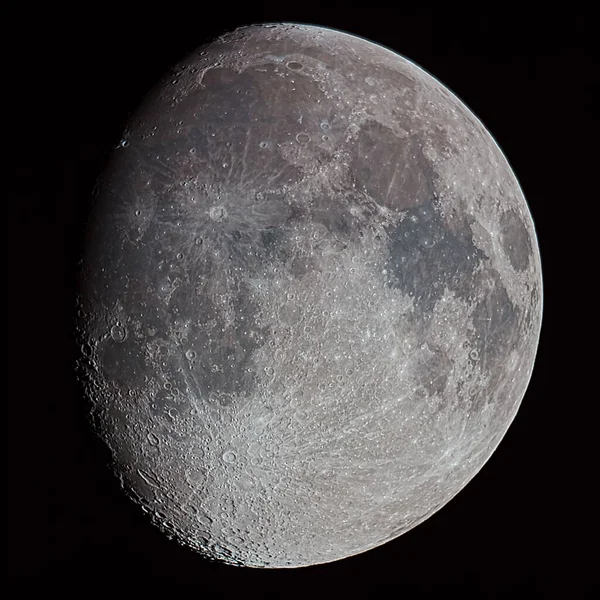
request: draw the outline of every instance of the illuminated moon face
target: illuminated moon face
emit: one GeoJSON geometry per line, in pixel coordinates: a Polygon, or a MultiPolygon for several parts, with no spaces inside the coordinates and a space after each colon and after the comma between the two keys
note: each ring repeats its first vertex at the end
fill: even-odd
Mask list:
{"type": "Polygon", "coordinates": [[[129,492],[167,533],[206,556],[232,564],[259,567],[295,567],[337,560],[379,546],[421,523],[458,493],[486,462],[512,422],[530,378],[540,330],[542,295],[540,261],[534,229],[523,194],[503,154],[480,122],[451,92],[414,64],[387,49],[345,33],[311,26],[277,25],[244,27],[202,48],[159,85],[133,119],[99,188],[84,261],[79,327],[85,355],[80,364],[98,431],[113,452],[114,468],[129,492]]]}

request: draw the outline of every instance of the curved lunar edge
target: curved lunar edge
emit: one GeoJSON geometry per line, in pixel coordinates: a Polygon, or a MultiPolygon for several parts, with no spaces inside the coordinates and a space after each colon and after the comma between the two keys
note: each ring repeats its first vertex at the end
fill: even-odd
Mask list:
{"type": "Polygon", "coordinates": [[[209,557],[233,565],[278,568],[319,564],[358,554],[393,539],[425,520],[457,494],[488,460],[512,422],[530,379],[540,331],[542,299],[540,258],[533,223],[517,180],[495,141],[465,105],[428,73],[388,49],[343,32],[306,25],[247,26],[217,39],[187,58],[157,86],[132,119],[98,187],[87,238],[78,311],[78,328],[83,350],[80,369],[97,431],[112,451],[115,471],[125,489],[169,536],[209,557]]]}

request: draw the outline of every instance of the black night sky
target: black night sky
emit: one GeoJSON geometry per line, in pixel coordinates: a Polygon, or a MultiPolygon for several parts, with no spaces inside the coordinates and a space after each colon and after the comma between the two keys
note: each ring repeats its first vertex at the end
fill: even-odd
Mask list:
{"type": "Polygon", "coordinates": [[[586,435],[573,433],[577,426],[573,405],[593,402],[572,357],[564,356],[570,332],[563,314],[584,309],[585,303],[573,308],[565,289],[579,289],[577,269],[568,267],[568,252],[579,252],[565,222],[572,206],[581,205],[572,218],[582,220],[598,191],[590,193],[588,178],[598,154],[591,130],[598,125],[591,94],[598,77],[591,56],[592,12],[556,11],[545,3],[540,14],[529,15],[509,8],[474,14],[465,9],[412,10],[397,2],[374,7],[367,3],[295,3],[195,4],[176,1],[122,9],[125,4],[80,4],[78,8],[26,8],[4,23],[21,41],[9,61],[16,70],[17,114],[5,116],[7,126],[18,125],[22,132],[11,148],[17,182],[8,201],[7,343],[8,369],[6,402],[8,574],[62,585],[102,582],[192,584],[209,598],[228,598],[241,591],[248,597],[292,598],[319,593],[339,597],[412,597],[444,588],[475,592],[477,597],[503,596],[507,587],[530,586],[535,597],[550,597],[559,583],[568,585],[569,597],[583,597],[592,581],[594,545],[584,551],[593,501],[586,498],[583,483],[593,469],[584,465],[586,435]],[[84,402],[71,371],[75,354],[70,322],[82,228],[93,186],[131,113],[163,72],[209,38],[240,25],[265,21],[293,21],[339,28],[390,47],[423,67],[457,94],[485,124],[500,145],[521,183],[537,228],[544,272],[544,321],[536,368],[520,411],[496,453],[472,482],[442,510],[407,534],[373,551],[335,563],[302,569],[271,571],[214,565],[165,538],[123,494],[106,467],[108,456],[87,428],[84,402]]]}

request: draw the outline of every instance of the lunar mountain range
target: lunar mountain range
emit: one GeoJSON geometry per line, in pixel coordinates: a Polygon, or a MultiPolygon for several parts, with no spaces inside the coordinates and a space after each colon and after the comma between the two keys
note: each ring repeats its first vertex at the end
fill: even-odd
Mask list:
{"type": "Polygon", "coordinates": [[[166,534],[209,558],[236,565],[275,568],[314,565],[358,554],[402,535],[441,508],[474,477],[497,447],[516,414],[532,373],[541,324],[542,290],[540,259],[533,223],[521,189],[503,153],[482,124],[456,96],[420,67],[386,48],[340,31],[305,25],[275,24],[244,27],[212,41],[184,60],[150,94],[133,117],[96,190],[83,262],[77,327],[83,349],[79,372],[91,405],[94,427],[112,452],[114,470],[126,491],[166,534]]]}

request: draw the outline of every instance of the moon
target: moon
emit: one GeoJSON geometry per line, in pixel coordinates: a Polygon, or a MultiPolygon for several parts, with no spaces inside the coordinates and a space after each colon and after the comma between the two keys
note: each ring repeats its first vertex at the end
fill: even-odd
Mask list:
{"type": "Polygon", "coordinates": [[[341,31],[294,23],[247,26],[221,36],[186,58],[154,88],[131,119],[95,191],[82,264],[77,327],[82,350],[78,371],[90,402],[93,426],[111,450],[112,466],[126,491],[167,535],[212,560],[246,567],[289,568],[331,562],[367,551],[402,535],[443,507],[475,476],[498,446],[518,411],[533,369],[542,316],[541,262],[533,221],[517,179],[489,131],[454,94],[416,64],[382,46],[341,31]]]}

